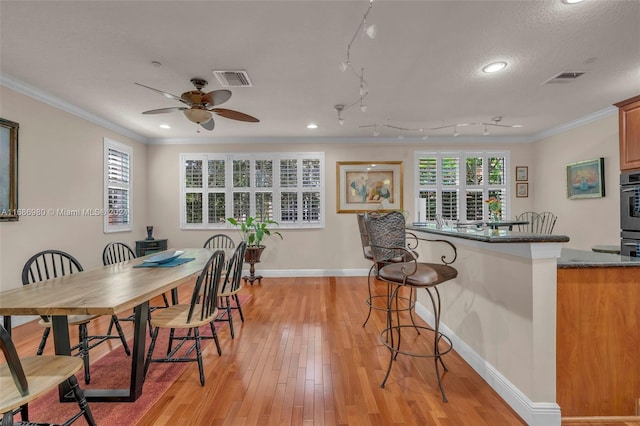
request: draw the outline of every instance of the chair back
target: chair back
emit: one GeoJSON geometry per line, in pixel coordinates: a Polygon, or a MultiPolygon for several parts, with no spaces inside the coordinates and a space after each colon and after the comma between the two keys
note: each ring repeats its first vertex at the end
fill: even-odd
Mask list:
{"type": "Polygon", "coordinates": [[[78,260],[68,253],[58,250],[45,250],[33,255],[25,264],[22,271],[22,283],[25,285],[82,271],[84,270],[78,260]]]}
{"type": "Polygon", "coordinates": [[[365,222],[365,213],[358,213],[356,214],[358,224],[361,241],[363,253],[364,258],[368,260],[372,260],[372,256],[370,246],[370,242],[365,222]]]}
{"type": "Polygon", "coordinates": [[[198,320],[202,320],[214,314],[217,308],[217,296],[224,263],[224,251],[218,249],[212,255],[204,267],[197,280],[193,291],[186,323],[190,323],[194,318],[194,314],[199,314],[198,320]]]}
{"type": "Polygon", "coordinates": [[[135,253],[131,247],[124,243],[120,242],[111,242],[106,245],[103,251],[102,257],[104,266],[109,265],[133,259],[137,258],[136,257],[135,253]]]}
{"type": "Polygon", "coordinates": [[[529,222],[528,224],[518,225],[519,231],[540,234],[551,234],[555,225],[557,218],[552,212],[548,212],[538,213],[530,211],[531,212],[525,212],[517,216],[516,215],[516,220],[529,222]]]}
{"type": "Polygon", "coordinates": [[[227,263],[226,273],[219,289],[219,293],[225,293],[239,290],[240,288],[242,272],[247,244],[246,241],[242,241],[235,250],[234,253],[227,263]]]}
{"type": "Polygon", "coordinates": [[[28,382],[14,344],[9,333],[1,323],[0,325],[0,347],[14,382],[21,396],[26,396],[29,392],[28,382]]]}
{"type": "Polygon", "coordinates": [[[406,242],[405,219],[401,212],[397,211],[394,211],[381,215],[376,216],[370,215],[365,216],[365,221],[370,243],[371,251],[374,261],[378,265],[378,269],[385,264],[398,261],[404,257],[406,253],[406,242]]]}
{"type": "Polygon", "coordinates": [[[222,248],[235,248],[235,243],[232,238],[224,234],[216,234],[209,238],[204,244],[204,248],[211,248],[215,249],[222,248]]]}
{"type": "Polygon", "coordinates": [[[539,226],[539,232],[546,234],[552,234],[557,218],[555,214],[549,211],[538,214],[541,220],[541,224],[539,226]]]}

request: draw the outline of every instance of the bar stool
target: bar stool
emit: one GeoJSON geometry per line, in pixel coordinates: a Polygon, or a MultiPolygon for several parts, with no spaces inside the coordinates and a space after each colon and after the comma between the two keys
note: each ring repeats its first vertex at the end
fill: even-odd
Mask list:
{"type": "MultiPolygon", "coordinates": [[[[388,304],[388,300],[390,296],[388,285],[386,294],[372,294],[371,276],[374,275],[378,278],[378,269],[385,264],[377,264],[374,260],[371,250],[369,237],[365,222],[367,216],[371,216],[380,217],[379,211],[373,211],[368,213],[357,213],[357,218],[364,258],[373,262],[369,270],[367,279],[368,289],[368,297],[364,303],[369,307],[367,316],[362,326],[366,326],[373,310],[387,311],[389,309],[388,304]]],[[[407,233],[404,229],[399,228],[394,230],[396,232],[394,240],[396,243],[407,247],[417,258],[418,254],[414,250],[417,246],[417,241],[414,234],[407,233]],[[407,234],[413,239],[407,241],[407,234]]],[[[413,311],[415,306],[414,293],[413,289],[410,290],[409,297],[399,296],[398,299],[403,301],[403,306],[397,306],[393,308],[402,311],[409,311],[411,320],[414,325],[413,311]]],[[[405,261],[404,256],[388,260],[388,262],[401,262],[405,261]]]]}
{"type": "Polygon", "coordinates": [[[439,370],[439,366],[448,371],[441,357],[452,350],[451,340],[440,332],[441,305],[438,285],[455,278],[458,271],[449,265],[456,260],[457,252],[453,244],[446,240],[416,239],[428,242],[441,242],[449,245],[453,251],[453,259],[449,262],[445,256],[441,257],[442,264],[422,262],[418,262],[414,253],[405,247],[404,241],[398,238],[399,230],[404,230],[405,220],[400,212],[395,211],[378,217],[366,217],[365,223],[369,237],[371,250],[375,263],[382,266],[378,268],[378,278],[388,283],[390,295],[387,310],[387,326],[380,334],[380,341],[390,350],[390,358],[386,374],[381,384],[383,389],[391,371],[392,364],[399,354],[417,357],[433,358],[439,386],[444,403],[447,400],[439,370]],[[433,327],[404,324],[400,323],[400,312],[394,306],[398,307],[399,290],[403,287],[407,287],[411,290],[422,288],[427,292],[433,309],[434,319],[433,327]],[[412,352],[401,348],[401,331],[408,327],[415,328],[433,332],[433,351],[426,353],[412,352]],[[392,262],[391,259],[404,256],[405,262],[392,262]],[[447,344],[448,348],[440,350],[441,341],[447,344]],[[395,311],[395,323],[393,316],[395,311]]]}

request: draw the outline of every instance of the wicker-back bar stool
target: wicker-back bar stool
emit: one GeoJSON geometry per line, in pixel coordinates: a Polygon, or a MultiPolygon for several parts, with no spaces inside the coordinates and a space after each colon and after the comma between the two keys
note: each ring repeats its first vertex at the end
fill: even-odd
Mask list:
{"type": "Polygon", "coordinates": [[[393,362],[399,354],[434,359],[436,374],[443,401],[447,401],[439,369],[440,364],[446,373],[448,371],[441,357],[452,350],[451,340],[440,332],[441,302],[438,285],[455,278],[458,270],[449,265],[456,260],[457,252],[453,244],[445,240],[434,240],[415,237],[416,241],[440,242],[450,246],[453,255],[450,261],[445,255],[441,257],[442,263],[418,262],[414,251],[407,248],[404,239],[399,238],[399,234],[404,234],[405,224],[404,216],[398,210],[379,216],[367,216],[365,222],[367,228],[372,255],[378,268],[377,276],[389,285],[390,296],[388,300],[387,317],[387,326],[380,334],[380,341],[390,350],[390,358],[386,374],[381,384],[384,387],[390,374],[393,362]],[[433,309],[434,322],[432,327],[401,323],[400,310],[396,309],[399,302],[399,290],[405,286],[411,290],[424,289],[428,295],[433,309]],[[433,335],[433,350],[427,353],[406,350],[401,347],[401,335],[404,328],[414,328],[428,331],[425,336],[433,335]],[[401,257],[406,261],[398,262],[393,260],[401,257]]]}

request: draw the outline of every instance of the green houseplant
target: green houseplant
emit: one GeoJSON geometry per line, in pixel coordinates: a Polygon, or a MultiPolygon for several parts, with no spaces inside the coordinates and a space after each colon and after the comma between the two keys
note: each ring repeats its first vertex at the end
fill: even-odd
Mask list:
{"type": "Polygon", "coordinates": [[[272,225],[279,225],[276,221],[270,219],[260,220],[249,215],[243,223],[233,218],[227,218],[227,221],[236,227],[240,231],[242,238],[247,244],[247,248],[245,252],[245,262],[250,263],[250,275],[242,277],[245,281],[249,281],[252,285],[255,280],[261,282],[262,276],[255,276],[255,264],[260,262],[261,255],[265,247],[262,243],[266,236],[276,235],[283,239],[283,236],[278,232],[268,228],[272,225]]]}
{"type": "Polygon", "coordinates": [[[227,221],[238,228],[241,233],[242,240],[247,242],[247,248],[263,246],[262,242],[266,236],[277,235],[283,240],[282,236],[279,232],[270,230],[269,225],[278,225],[278,223],[270,219],[262,220],[249,216],[244,222],[240,222],[234,218],[227,218],[227,221]]]}

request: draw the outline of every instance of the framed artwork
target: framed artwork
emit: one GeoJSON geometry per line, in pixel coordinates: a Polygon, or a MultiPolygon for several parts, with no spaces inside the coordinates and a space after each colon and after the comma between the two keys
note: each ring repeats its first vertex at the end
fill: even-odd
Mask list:
{"type": "Polygon", "coordinates": [[[18,123],[0,118],[0,221],[17,221],[19,217],[18,214],[18,169],[18,123]]]}
{"type": "Polygon", "coordinates": [[[604,158],[598,158],[569,164],[566,166],[567,182],[567,196],[569,199],[592,198],[599,198],[605,196],[604,165],[604,158]]]}
{"type": "Polygon", "coordinates": [[[528,179],[528,167],[526,166],[516,166],[516,181],[527,181],[528,179]]]}
{"type": "Polygon", "coordinates": [[[402,210],[403,206],[402,194],[403,170],[401,161],[373,162],[360,161],[356,162],[336,162],[337,202],[337,213],[353,213],[374,210],[386,211],[395,210],[402,210]]]}
{"type": "Polygon", "coordinates": [[[524,198],[528,197],[528,183],[516,183],[516,197],[520,198],[524,198]]]}

